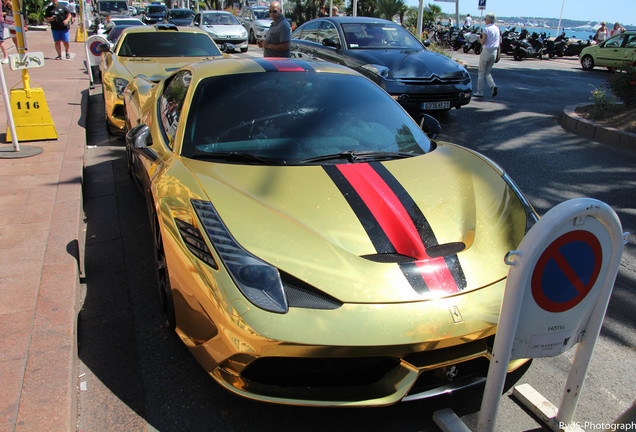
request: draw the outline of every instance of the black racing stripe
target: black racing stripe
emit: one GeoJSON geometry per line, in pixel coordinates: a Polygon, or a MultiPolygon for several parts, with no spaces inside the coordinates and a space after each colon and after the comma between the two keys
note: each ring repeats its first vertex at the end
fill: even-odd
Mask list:
{"type": "Polygon", "coordinates": [[[279,68],[276,66],[277,62],[286,63],[291,63],[290,66],[296,66],[301,68],[305,71],[311,72],[315,71],[314,67],[307,62],[302,60],[292,59],[294,60],[286,59],[272,59],[271,61],[264,58],[253,58],[256,62],[268,72],[274,72],[279,71],[279,68]]]}
{"type": "Polygon", "coordinates": [[[254,62],[255,61],[268,72],[274,72],[278,70],[273,64],[268,61],[263,59],[264,58],[254,58],[254,62]]]}
{"type": "Polygon", "coordinates": [[[415,226],[426,249],[432,246],[439,245],[431,227],[426,218],[413,199],[400,183],[389,171],[382,163],[375,162],[370,164],[373,168],[391,189],[395,194],[404,207],[415,226]]]}
{"type": "MultiPolygon", "coordinates": [[[[375,162],[370,164],[373,168],[392,190],[396,195],[406,210],[414,224],[426,249],[439,244],[432,229],[426,218],[413,199],[400,183],[381,162],[375,162]]],[[[444,258],[447,266],[460,292],[466,288],[466,278],[458,258],[456,254],[444,258]]],[[[416,286],[411,283],[416,291],[416,286]]]]}
{"type": "Polygon", "coordinates": [[[404,263],[399,263],[399,267],[408,281],[411,286],[415,291],[421,295],[424,295],[430,291],[422,275],[420,270],[414,262],[408,262],[404,263]]]}
{"type": "Polygon", "coordinates": [[[323,168],[347,201],[359,220],[376,250],[377,253],[397,253],[395,248],[365,203],[357,192],[335,165],[325,165],[323,168]]]}

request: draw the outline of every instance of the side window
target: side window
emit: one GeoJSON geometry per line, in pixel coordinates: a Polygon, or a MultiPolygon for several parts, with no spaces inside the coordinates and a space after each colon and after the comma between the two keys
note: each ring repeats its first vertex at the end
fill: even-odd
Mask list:
{"type": "Polygon", "coordinates": [[[615,37],[617,38],[613,38],[607,41],[604,46],[606,48],[613,48],[620,47],[622,40],[622,38],[620,37],[615,37]]]}
{"type": "Polygon", "coordinates": [[[339,44],[341,43],[339,35],[337,30],[335,26],[331,23],[327,21],[323,21],[320,29],[318,35],[318,43],[322,43],[323,40],[328,38],[333,40],[335,43],[339,44]]]}
{"type": "Polygon", "coordinates": [[[628,48],[636,48],[636,35],[633,35],[629,36],[627,42],[626,40],[625,47],[628,48]]]}
{"type": "Polygon", "coordinates": [[[168,142],[168,146],[172,149],[174,139],[178,125],[182,108],[191,80],[191,71],[181,71],[174,75],[166,85],[159,100],[159,111],[162,129],[168,142]]]}
{"type": "Polygon", "coordinates": [[[313,42],[318,42],[318,31],[320,26],[320,22],[310,22],[300,28],[295,34],[295,38],[302,40],[313,42]]]}

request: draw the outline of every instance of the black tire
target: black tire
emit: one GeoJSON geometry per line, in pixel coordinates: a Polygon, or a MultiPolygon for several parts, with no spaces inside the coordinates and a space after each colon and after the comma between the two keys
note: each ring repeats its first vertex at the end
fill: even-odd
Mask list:
{"type": "Polygon", "coordinates": [[[482,47],[480,46],[476,46],[474,50],[475,52],[475,54],[480,55],[482,51],[482,47]]]}
{"type": "Polygon", "coordinates": [[[176,327],[176,320],[173,300],[167,265],[162,241],[161,230],[157,219],[155,215],[153,230],[156,270],[156,274],[161,308],[166,320],[165,324],[168,329],[174,331],[176,327]]]}
{"type": "Polygon", "coordinates": [[[464,46],[463,48],[463,52],[466,53],[468,53],[470,51],[470,47],[468,46],[464,46]]]}
{"type": "Polygon", "coordinates": [[[256,39],[254,33],[252,29],[250,29],[249,36],[249,41],[247,41],[251,44],[256,44],[256,39]]]}
{"type": "Polygon", "coordinates": [[[242,53],[244,53],[248,51],[248,47],[245,47],[240,49],[242,53]]]}
{"type": "Polygon", "coordinates": [[[516,53],[514,55],[514,60],[519,61],[521,61],[523,58],[520,54],[516,53]]]}
{"type": "Polygon", "coordinates": [[[581,65],[584,71],[585,70],[592,70],[594,67],[594,61],[591,55],[586,55],[581,58],[581,65]]]}

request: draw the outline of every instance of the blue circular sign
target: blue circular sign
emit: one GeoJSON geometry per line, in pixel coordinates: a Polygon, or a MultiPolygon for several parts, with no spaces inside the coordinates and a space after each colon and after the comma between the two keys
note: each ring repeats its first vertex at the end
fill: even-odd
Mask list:
{"type": "Polygon", "coordinates": [[[566,233],[552,242],[541,255],[535,267],[531,281],[531,289],[533,297],[538,306],[549,312],[564,312],[578,305],[587,295],[595,284],[601,269],[602,259],[602,248],[598,239],[590,231],[579,230],[566,233]]]}

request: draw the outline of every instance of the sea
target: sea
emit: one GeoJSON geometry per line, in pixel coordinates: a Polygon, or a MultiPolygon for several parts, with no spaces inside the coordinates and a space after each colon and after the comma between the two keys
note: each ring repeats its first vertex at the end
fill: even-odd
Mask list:
{"type": "MultiPolygon", "coordinates": [[[[595,35],[596,31],[594,30],[587,30],[567,28],[562,28],[558,32],[560,34],[564,32],[570,40],[574,39],[583,40],[587,40],[595,35]]],[[[553,38],[558,36],[557,31],[558,29],[554,28],[538,27],[533,27],[515,26],[518,33],[523,29],[526,28],[531,35],[533,32],[540,33],[538,34],[545,32],[548,36],[553,38]]],[[[501,32],[513,26],[506,26],[498,25],[501,32]]]]}

